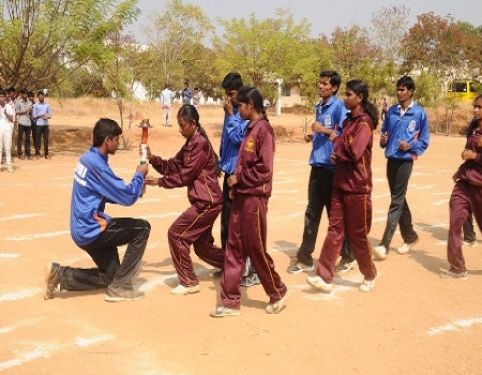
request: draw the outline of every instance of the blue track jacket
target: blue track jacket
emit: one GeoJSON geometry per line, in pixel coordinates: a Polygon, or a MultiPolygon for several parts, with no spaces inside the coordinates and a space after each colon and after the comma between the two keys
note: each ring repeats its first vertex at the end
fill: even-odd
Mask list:
{"type": "Polygon", "coordinates": [[[144,179],[143,174],[136,172],[131,182],[127,184],[120,178],[115,175],[108,164],[108,158],[100,153],[98,148],[93,147],[82,155],[75,170],[71,205],[71,214],[70,223],[71,235],[75,243],[80,246],[86,246],[95,240],[111,221],[111,217],[104,213],[106,202],[120,204],[126,206],[134,204],[137,200],[142,190],[144,179]]]}
{"type": "Polygon", "coordinates": [[[413,160],[422,155],[429,145],[430,135],[428,120],[425,112],[423,108],[413,101],[402,117],[400,105],[394,105],[390,107],[386,115],[381,131],[382,135],[388,132],[388,142],[385,148],[385,155],[387,159],[408,160],[413,160]],[[403,151],[399,149],[399,143],[403,140],[410,144],[411,148],[407,151],[403,151]]]}
{"type": "Polygon", "coordinates": [[[238,156],[240,146],[244,138],[249,121],[241,119],[239,112],[239,108],[233,108],[233,115],[229,116],[225,113],[224,124],[222,134],[220,150],[219,166],[222,171],[227,174],[233,174],[238,156]]]}
{"type": "MultiPolygon", "coordinates": [[[[336,96],[332,96],[326,103],[319,102],[315,107],[316,121],[320,123],[326,128],[335,129],[338,135],[341,133],[343,124],[346,117],[347,111],[343,101],[339,100],[336,96]]],[[[332,163],[330,158],[333,151],[333,145],[328,136],[327,135],[313,132],[312,139],[313,148],[310,156],[309,165],[318,167],[321,166],[327,168],[334,168],[334,164],[332,163]]]]}

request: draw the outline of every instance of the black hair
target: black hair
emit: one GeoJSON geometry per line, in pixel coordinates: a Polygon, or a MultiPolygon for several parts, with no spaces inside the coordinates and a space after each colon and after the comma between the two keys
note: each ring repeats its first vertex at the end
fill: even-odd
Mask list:
{"type": "Polygon", "coordinates": [[[6,95],[6,91],[2,89],[0,89],[0,95],[4,95],[5,96],[6,95]]]}
{"type": "Polygon", "coordinates": [[[106,138],[112,139],[122,134],[122,129],[116,121],[111,119],[105,118],[100,118],[96,123],[93,130],[93,147],[100,147],[104,142],[106,138]]]}
{"type": "Polygon", "coordinates": [[[372,120],[374,129],[376,129],[379,121],[378,112],[377,107],[370,102],[368,102],[369,92],[367,84],[360,80],[352,80],[346,83],[346,88],[354,92],[354,93],[362,98],[362,106],[364,110],[372,120]]]}
{"type": "Polygon", "coordinates": [[[336,95],[337,92],[341,84],[341,80],[342,81],[340,76],[336,71],[328,70],[324,70],[326,71],[321,71],[320,76],[320,78],[327,77],[325,78],[329,78],[329,81],[332,86],[336,86],[338,88],[337,89],[334,94],[336,95]]]}
{"type": "Polygon", "coordinates": [[[246,104],[251,103],[256,111],[267,121],[269,121],[266,112],[266,110],[263,104],[264,100],[259,90],[255,87],[243,86],[238,92],[238,99],[240,103],[244,103],[246,104]]]}
{"type": "Polygon", "coordinates": [[[34,92],[32,90],[28,90],[28,95],[29,97],[34,96],[35,96],[34,92]]]}
{"type": "Polygon", "coordinates": [[[219,175],[220,171],[218,163],[219,159],[218,156],[214,150],[211,143],[205,130],[201,125],[199,121],[200,116],[195,106],[190,104],[183,104],[179,109],[177,115],[178,118],[181,118],[188,122],[194,122],[198,132],[208,141],[212,150],[214,157],[214,162],[217,174],[219,175]]]}
{"type": "Polygon", "coordinates": [[[13,87],[11,87],[6,90],[6,91],[10,93],[11,92],[16,92],[16,89],[13,87]]]}
{"type": "Polygon", "coordinates": [[[22,88],[19,92],[21,94],[28,94],[28,90],[26,88],[22,88]]]}
{"type": "Polygon", "coordinates": [[[409,76],[407,75],[405,75],[398,79],[396,86],[397,88],[402,87],[404,87],[408,89],[409,90],[415,91],[415,83],[413,79],[409,76]]]}
{"type": "Polygon", "coordinates": [[[240,74],[236,72],[230,72],[225,76],[221,85],[224,90],[239,90],[242,86],[243,88],[243,83],[242,78],[240,74]]]}
{"type": "Polygon", "coordinates": [[[39,90],[37,93],[37,97],[39,95],[45,96],[45,94],[43,90],[39,90]]]}
{"type": "MultiPolygon", "coordinates": [[[[478,128],[478,124],[480,120],[473,118],[470,122],[468,127],[466,135],[468,136],[472,135],[473,131],[478,128]]],[[[475,98],[473,103],[475,104],[475,102],[481,99],[482,99],[482,94],[480,94],[475,98]]]]}

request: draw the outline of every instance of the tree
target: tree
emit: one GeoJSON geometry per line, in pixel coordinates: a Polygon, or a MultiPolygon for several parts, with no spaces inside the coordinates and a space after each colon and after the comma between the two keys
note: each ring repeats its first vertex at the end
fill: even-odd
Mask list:
{"type": "Polygon", "coordinates": [[[150,89],[160,91],[164,84],[176,84],[180,85],[185,78],[186,63],[202,59],[202,43],[213,30],[212,24],[199,6],[184,3],[180,0],[168,0],[163,12],[155,17],[150,32],[149,41],[151,58],[150,73],[146,74],[144,81],[150,89]]]}
{"type": "Polygon", "coordinates": [[[269,97],[273,91],[273,83],[275,79],[282,78],[287,85],[296,83],[313,85],[311,72],[316,65],[314,43],[309,39],[310,25],[304,18],[300,22],[296,22],[290,10],[278,8],[275,12],[275,17],[259,20],[254,13],[247,19],[243,18],[223,19],[218,20],[224,30],[222,37],[215,39],[215,48],[217,55],[216,62],[217,70],[223,75],[230,71],[239,71],[243,76],[245,81],[263,89],[264,94],[269,97]],[[308,72],[308,80],[305,79],[308,72]]]}
{"type": "Polygon", "coordinates": [[[409,71],[415,68],[425,70],[440,77],[447,75],[452,70],[463,67],[468,57],[467,51],[464,44],[466,35],[462,29],[455,23],[451,17],[442,17],[431,12],[418,15],[416,22],[407,32],[402,41],[402,53],[405,60],[403,66],[405,70],[409,71]]]}
{"type": "Polygon", "coordinates": [[[133,20],[137,15],[136,0],[83,0],[79,1],[59,0],[12,0],[0,2],[0,37],[3,41],[0,45],[0,84],[12,86],[46,87],[60,82],[64,77],[90,62],[102,60],[104,53],[104,40],[109,33],[121,29],[127,23],[133,20]]]}
{"type": "Polygon", "coordinates": [[[392,60],[398,62],[401,58],[400,47],[401,49],[401,39],[408,29],[410,10],[407,5],[391,5],[386,7],[383,7],[373,14],[371,20],[371,32],[376,45],[379,47],[382,52],[382,57],[384,61],[392,60]]]}

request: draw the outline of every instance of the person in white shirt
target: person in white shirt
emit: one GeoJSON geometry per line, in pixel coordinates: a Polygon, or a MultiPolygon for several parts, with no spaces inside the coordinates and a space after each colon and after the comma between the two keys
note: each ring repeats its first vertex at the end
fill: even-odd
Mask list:
{"type": "Polygon", "coordinates": [[[44,155],[45,159],[49,159],[48,145],[49,137],[49,127],[48,120],[52,117],[52,113],[49,105],[45,101],[45,96],[43,91],[38,91],[37,95],[39,102],[33,105],[32,114],[32,118],[36,123],[36,137],[35,152],[36,158],[40,158],[40,152],[41,138],[43,135],[44,145],[44,155]]]}
{"type": "Polygon", "coordinates": [[[9,172],[14,172],[11,160],[12,133],[13,129],[13,124],[15,113],[12,106],[6,103],[6,94],[4,90],[0,90],[0,160],[2,155],[2,150],[4,147],[5,151],[6,167],[9,172]]]}
{"type": "Polygon", "coordinates": [[[169,123],[169,119],[171,106],[172,104],[172,100],[174,96],[174,92],[173,92],[169,89],[168,85],[165,85],[164,89],[161,93],[160,99],[164,114],[165,121],[164,126],[167,127],[171,126],[169,123]]]}

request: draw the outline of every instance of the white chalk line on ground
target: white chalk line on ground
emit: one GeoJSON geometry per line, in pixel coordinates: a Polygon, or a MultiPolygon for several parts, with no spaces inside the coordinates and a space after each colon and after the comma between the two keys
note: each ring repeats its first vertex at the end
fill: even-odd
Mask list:
{"type": "Polygon", "coordinates": [[[41,293],[42,290],[39,288],[33,288],[29,289],[26,289],[15,292],[12,292],[0,295],[0,303],[19,300],[32,297],[36,295],[41,293]]]}
{"type": "Polygon", "coordinates": [[[450,332],[455,332],[460,331],[463,329],[467,329],[473,326],[478,325],[482,325],[482,317],[474,317],[476,318],[463,319],[450,322],[444,326],[434,327],[427,330],[427,335],[434,336],[450,332]]]}
{"type": "Polygon", "coordinates": [[[379,217],[372,219],[372,223],[384,222],[386,220],[386,216],[382,216],[384,217],[379,217]]]}
{"type": "Polygon", "coordinates": [[[23,241],[41,239],[46,238],[50,238],[62,236],[69,234],[70,234],[70,231],[66,230],[65,231],[61,231],[47,232],[35,234],[26,235],[14,236],[10,236],[6,238],[6,240],[13,241],[23,241]]]}
{"type": "Polygon", "coordinates": [[[143,198],[139,200],[138,203],[139,204],[157,203],[162,201],[162,199],[160,198],[153,198],[145,199],[147,198],[143,198]]]}
{"type": "Polygon", "coordinates": [[[180,215],[181,215],[182,212],[167,212],[169,213],[157,214],[153,214],[141,216],[144,219],[160,219],[170,217],[176,217],[180,215]]]}
{"type": "Polygon", "coordinates": [[[433,203],[434,206],[440,206],[444,204],[449,202],[451,200],[449,199],[441,199],[443,200],[439,200],[433,203]]]}
{"type": "Polygon", "coordinates": [[[48,358],[52,355],[65,350],[70,350],[76,348],[84,348],[109,341],[113,341],[115,336],[109,335],[100,335],[102,336],[86,337],[76,337],[71,343],[63,344],[51,344],[45,343],[39,344],[35,344],[35,349],[22,353],[15,358],[6,361],[0,362],[0,371],[11,369],[11,368],[20,366],[26,363],[39,358],[48,358]]]}
{"type": "Polygon", "coordinates": [[[43,318],[34,318],[36,319],[31,319],[23,321],[14,325],[9,326],[1,328],[0,329],[0,334],[7,334],[15,331],[17,328],[26,327],[32,326],[44,320],[43,318]]]}
{"type": "Polygon", "coordinates": [[[44,215],[43,213],[31,213],[29,214],[20,214],[4,217],[0,217],[0,222],[4,222],[9,221],[18,220],[37,217],[44,215]]]}
{"type": "Polygon", "coordinates": [[[0,259],[14,259],[20,257],[20,255],[15,253],[0,253],[0,259]]]}

